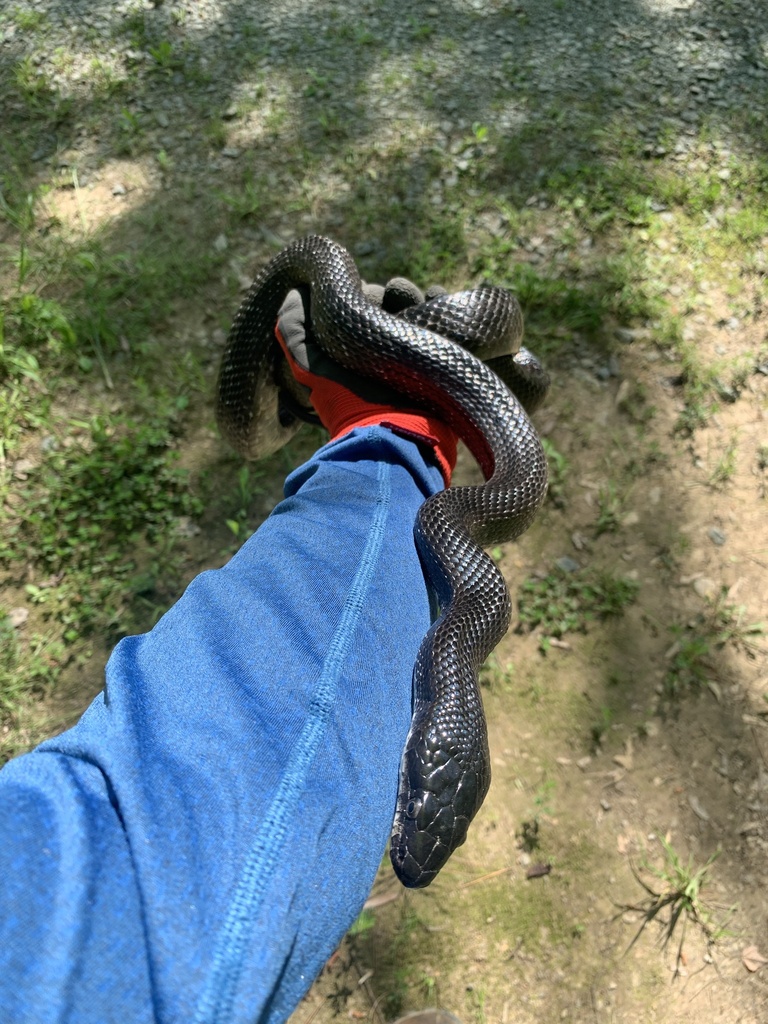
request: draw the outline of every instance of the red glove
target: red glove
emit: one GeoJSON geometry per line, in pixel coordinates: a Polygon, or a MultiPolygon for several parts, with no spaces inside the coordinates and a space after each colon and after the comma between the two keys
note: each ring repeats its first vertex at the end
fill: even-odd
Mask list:
{"type": "MultiPolygon", "coordinates": [[[[313,339],[309,314],[309,295],[306,289],[290,291],[280,311],[275,332],[295,379],[307,389],[308,398],[333,441],[357,427],[380,425],[414,441],[428,445],[442,473],[446,486],[450,485],[451,475],[456,462],[457,436],[447,425],[427,412],[412,406],[410,399],[384,384],[364,378],[346,369],[326,355],[313,339]]],[[[400,278],[383,289],[377,286],[366,286],[366,294],[392,312],[423,300],[423,296],[411,283],[400,278]]]]}

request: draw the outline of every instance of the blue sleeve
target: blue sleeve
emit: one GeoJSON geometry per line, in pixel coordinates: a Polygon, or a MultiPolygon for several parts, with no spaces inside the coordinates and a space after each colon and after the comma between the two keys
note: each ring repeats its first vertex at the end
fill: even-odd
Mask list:
{"type": "Polygon", "coordinates": [[[167,1024],[223,1024],[284,1021],[360,911],[384,852],[393,814],[400,757],[410,721],[412,665],[429,621],[428,599],[412,536],[416,510],[443,482],[413,443],[373,426],[325,446],[286,481],[286,499],[224,569],[202,573],[149,634],[122,640],[107,665],[106,686],[75,727],[7,765],[0,774],[0,1007],[14,1024],[167,1024]]]}

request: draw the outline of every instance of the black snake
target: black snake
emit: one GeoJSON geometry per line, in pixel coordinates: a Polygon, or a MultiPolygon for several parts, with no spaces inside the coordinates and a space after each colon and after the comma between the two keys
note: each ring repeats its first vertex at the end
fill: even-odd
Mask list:
{"type": "Polygon", "coordinates": [[[217,418],[224,437],[247,457],[261,456],[282,444],[296,429],[281,412],[274,333],[278,311],[289,289],[309,286],[313,331],[323,350],[348,369],[384,382],[436,413],[460,435],[479,463],[486,481],[483,485],[448,488],[428,499],[420,509],[415,526],[416,543],[439,614],[420,646],[413,677],[414,712],[402,762],[390,853],[395,871],[406,886],[427,886],[464,838],[491,784],[487,734],[478,684],[478,669],[506,632],[512,608],[502,573],[481,547],[515,539],[529,527],[546,493],[546,459],[523,405],[530,410],[547,390],[546,374],[525,349],[516,354],[522,335],[522,317],[517,302],[502,288],[485,288],[437,298],[393,316],[365,297],[354,261],[342,246],[314,235],[290,244],[260,272],[236,315],[226,345],[218,381],[217,418]],[[477,351],[492,369],[466,349],[477,351]]]}

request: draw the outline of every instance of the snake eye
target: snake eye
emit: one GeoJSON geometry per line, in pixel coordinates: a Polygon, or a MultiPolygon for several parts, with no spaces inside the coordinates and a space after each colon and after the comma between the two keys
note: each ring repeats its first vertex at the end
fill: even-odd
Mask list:
{"type": "Polygon", "coordinates": [[[415,819],[417,816],[421,807],[421,801],[412,798],[406,805],[405,812],[406,817],[410,819],[415,819]]]}

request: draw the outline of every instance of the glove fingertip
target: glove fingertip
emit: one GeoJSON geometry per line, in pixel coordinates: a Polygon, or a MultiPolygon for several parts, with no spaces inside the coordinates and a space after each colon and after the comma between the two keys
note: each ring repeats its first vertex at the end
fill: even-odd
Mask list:
{"type": "Polygon", "coordinates": [[[362,282],[362,290],[366,298],[380,307],[382,306],[385,292],[385,288],[381,285],[374,283],[370,283],[362,282]]]}
{"type": "Polygon", "coordinates": [[[390,280],[385,287],[382,305],[385,311],[395,314],[411,306],[421,304],[424,300],[424,296],[421,290],[411,281],[403,277],[395,277],[390,280]]]}

